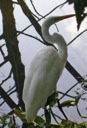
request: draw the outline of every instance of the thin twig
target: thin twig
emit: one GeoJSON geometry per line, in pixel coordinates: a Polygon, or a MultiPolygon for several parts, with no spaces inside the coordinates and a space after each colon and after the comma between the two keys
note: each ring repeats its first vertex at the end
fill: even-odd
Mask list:
{"type": "Polygon", "coordinates": [[[44,17],[36,10],[35,5],[34,5],[32,0],[30,0],[32,6],[34,10],[38,15],[39,16],[44,17]]]}
{"type": "Polygon", "coordinates": [[[59,101],[70,91],[75,87],[76,87],[79,82],[77,82],[77,83],[67,90],[64,94],[59,100],[59,101]]]}
{"type": "MultiPolygon", "coordinates": [[[[42,20],[44,18],[45,18],[54,11],[59,7],[62,5],[63,5],[63,3],[59,5],[58,5],[48,13],[36,21],[38,22],[42,20]]],[[[22,32],[23,32],[32,26],[32,24],[28,26],[21,31],[22,32]]],[[[17,36],[18,36],[22,33],[18,33],[17,36]]]]}
{"type": "Polygon", "coordinates": [[[60,8],[62,8],[67,2],[66,0],[61,6],[60,8]]]}
{"type": "Polygon", "coordinates": [[[44,16],[43,15],[44,19],[46,17],[57,9],[57,8],[62,6],[65,2],[61,3],[60,5],[58,5],[48,13],[44,16]]]}
{"type": "Polygon", "coordinates": [[[8,90],[7,93],[10,94],[12,90],[16,88],[14,85],[13,87],[8,90]]]}
{"type": "Polygon", "coordinates": [[[17,89],[16,89],[12,91],[7,95],[11,95],[17,91],[17,89]]]}
{"type": "Polygon", "coordinates": [[[54,116],[60,119],[61,121],[62,119],[62,118],[55,114],[52,110],[51,108],[51,110],[54,116]]]}
{"type": "MultiPolygon", "coordinates": [[[[15,88],[17,87],[13,86],[12,88],[7,91],[8,92],[6,93],[10,95],[11,91],[15,88]]],[[[2,98],[0,95],[0,100],[2,98]]]]}
{"type": "Polygon", "coordinates": [[[62,108],[58,99],[57,98],[58,107],[59,109],[62,113],[66,120],[67,119],[68,119],[62,108]]]}
{"type": "Polygon", "coordinates": [[[77,110],[78,113],[81,118],[86,118],[87,120],[87,116],[82,116],[79,110],[78,105],[76,106],[77,110]]]}
{"type": "Polygon", "coordinates": [[[0,45],[0,50],[3,57],[5,57],[5,55],[2,49],[3,45],[4,47],[5,45],[4,43],[1,47],[0,45]]]}
{"type": "Polygon", "coordinates": [[[1,64],[0,62],[0,67],[1,67],[9,61],[7,60],[3,61],[1,64]]]}
{"type": "Polygon", "coordinates": [[[69,45],[80,36],[87,31],[87,29],[86,29],[83,31],[70,41],[67,45],[68,46],[69,45]]]}
{"type": "Polygon", "coordinates": [[[17,33],[20,33],[27,36],[35,39],[39,41],[44,44],[44,42],[37,37],[31,35],[23,32],[21,31],[17,31],[17,33]]]}
{"type": "Polygon", "coordinates": [[[11,70],[9,74],[6,79],[3,80],[0,84],[0,86],[10,78],[12,73],[12,67],[11,70]]]}
{"type": "Polygon", "coordinates": [[[56,118],[51,108],[51,106],[49,109],[51,113],[52,116],[57,124],[59,124],[59,123],[56,118]]]}
{"type": "Polygon", "coordinates": [[[66,93],[60,92],[62,91],[58,91],[58,93],[62,94],[63,96],[67,96],[74,99],[76,98],[76,96],[72,96],[66,93]]]}
{"type": "Polygon", "coordinates": [[[39,19],[39,17],[37,17],[32,11],[32,15],[36,18],[39,19]]]}

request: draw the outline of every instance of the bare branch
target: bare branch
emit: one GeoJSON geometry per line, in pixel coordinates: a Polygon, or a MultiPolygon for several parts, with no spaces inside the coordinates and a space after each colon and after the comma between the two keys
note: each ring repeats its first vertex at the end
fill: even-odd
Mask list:
{"type": "Polygon", "coordinates": [[[12,68],[7,78],[3,80],[0,84],[0,86],[10,78],[12,73],[12,68]]]}
{"type": "Polygon", "coordinates": [[[5,55],[2,49],[2,47],[6,44],[2,44],[4,45],[0,46],[0,50],[3,57],[5,57],[5,55]]]}
{"type": "Polygon", "coordinates": [[[18,107],[15,103],[7,94],[4,89],[0,86],[0,94],[8,105],[10,107],[13,109],[14,108],[18,108],[18,107]]]}
{"type": "Polygon", "coordinates": [[[19,100],[19,103],[22,109],[24,109],[24,106],[22,98],[22,94],[23,86],[25,75],[25,71],[24,66],[21,60],[21,55],[19,49],[19,44],[18,46],[19,40],[18,42],[17,37],[15,23],[15,19],[13,13],[14,9],[12,5],[12,3],[13,5],[12,0],[1,0],[0,3],[1,7],[1,11],[3,18],[3,28],[4,38],[6,42],[6,45],[8,52],[9,61],[12,67],[13,75],[13,79],[14,79],[17,91],[19,100]]]}
{"type": "Polygon", "coordinates": [[[60,100],[65,96],[66,96],[68,92],[69,92],[75,87],[76,87],[79,82],[77,82],[77,83],[67,90],[64,94],[59,100],[60,100]]]}
{"type": "Polygon", "coordinates": [[[8,62],[8,56],[4,57],[5,60],[0,64],[0,68],[1,67],[8,62]]]}
{"type": "MultiPolygon", "coordinates": [[[[59,123],[56,118],[56,117],[51,108],[52,107],[49,108],[52,116],[57,124],[59,124],[59,123]]],[[[58,115],[57,117],[59,118],[58,115]]]]}
{"type": "MultiPolygon", "coordinates": [[[[10,94],[12,90],[16,88],[16,86],[14,86],[8,90],[7,93],[8,94],[10,94]]],[[[0,99],[2,98],[1,96],[0,99]]]]}
{"type": "MultiPolygon", "coordinates": [[[[48,13],[36,21],[38,22],[42,20],[44,18],[45,18],[54,11],[59,7],[60,7],[66,2],[63,3],[59,5],[58,5],[48,13]]],[[[33,25],[34,24],[32,24],[28,26],[21,31],[23,32],[33,25]]],[[[21,34],[19,33],[18,33],[17,36],[21,34]]],[[[32,12],[31,11],[31,13],[32,13],[32,12]]],[[[31,23],[32,23],[32,22],[31,21],[31,23]]]]}
{"type": "Polygon", "coordinates": [[[67,63],[65,67],[66,67],[66,68],[76,80],[80,83],[83,81],[84,81],[84,79],[75,69],[67,60],[67,63]]]}
{"type": "Polygon", "coordinates": [[[40,14],[38,14],[40,13],[36,10],[35,5],[34,5],[32,0],[30,0],[32,6],[34,10],[38,15],[39,16],[44,17],[40,14]]]}
{"type": "MultiPolygon", "coordinates": [[[[52,111],[51,106],[50,109],[52,116],[54,116],[60,119],[61,120],[63,119],[60,117],[52,111]]],[[[58,122],[58,121],[57,120],[57,122],[58,122]]]]}
{"type": "Polygon", "coordinates": [[[35,28],[38,33],[39,33],[42,38],[44,38],[42,36],[41,29],[40,25],[37,23],[36,19],[32,16],[32,12],[31,12],[26,4],[23,0],[18,0],[18,1],[20,4],[21,8],[23,12],[28,18],[32,24],[35,28]]]}
{"type": "Polygon", "coordinates": [[[0,35],[0,40],[1,40],[5,37],[2,35],[4,34],[0,35]]]}
{"type": "Polygon", "coordinates": [[[18,34],[22,34],[32,38],[35,39],[43,44],[45,43],[37,37],[34,36],[23,32],[21,31],[17,31],[18,34]]]}
{"type": "Polygon", "coordinates": [[[87,120],[87,116],[82,116],[79,109],[78,105],[76,106],[77,110],[78,113],[81,118],[86,118],[87,120]]]}
{"type": "Polygon", "coordinates": [[[9,95],[11,91],[17,87],[15,86],[11,87],[7,92],[9,95]]]}
{"type": "MultiPolygon", "coordinates": [[[[72,95],[67,94],[67,92],[64,92],[64,93],[60,91],[58,91],[58,93],[63,95],[63,98],[65,96],[75,99],[77,97],[74,96],[70,96],[72,95]]],[[[59,101],[61,99],[60,97],[59,101]]]]}
{"type": "Polygon", "coordinates": [[[66,119],[68,119],[62,108],[58,99],[57,98],[58,107],[61,112],[65,118],[66,119]]]}
{"type": "Polygon", "coordinates": [[[67,46],[71,44],[73,42],[84,33],[87,31],[87,29],[84,30],[74,38],[72,38],[74,39],[70,41],[67,45],[67,46]]]}

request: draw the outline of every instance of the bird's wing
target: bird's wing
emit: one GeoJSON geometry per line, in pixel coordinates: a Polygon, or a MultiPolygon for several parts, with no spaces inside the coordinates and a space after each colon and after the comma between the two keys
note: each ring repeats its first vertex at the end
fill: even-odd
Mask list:
{"type": "Polygon", "coordinates": [[[29,113],[29,115],[27,115],[27,118],[33,118],[34,116],[40,108],[44,105],[45,105],[47,99],[50,94],[51,96],[51,94],[56,87],[56,84],[58,79],[60,75],[60,66],[58,69],[58,65],[59,61],[58,58],[58,54],[56,50],[52,47],[47,48],[46,50],[46,48],[41,51],[37,54],[32,62],[30,67],[29,72],[25,80],[23,92],[23,99],[25,103],[25,108],[26,106],[27,113],[29,113]]]}

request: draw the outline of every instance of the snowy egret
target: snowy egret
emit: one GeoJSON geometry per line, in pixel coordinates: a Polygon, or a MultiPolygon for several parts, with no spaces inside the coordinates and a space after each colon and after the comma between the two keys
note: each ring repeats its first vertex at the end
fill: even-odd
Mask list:
{"type": "Polygon", "coordinates": [[[58,50],[56,49],[52,46],[47,46],[37,53],[32,62],[31,63],[29,71],[25,79],[23,93],[23,100],[25,104],[26,118],[28,122],[29,123],[33,121],[34,121],[35,118],[39,109],[44,106],[46,102],[48,97],[53,93],[56,88],[56,85],[59,78],[64,68],[67,61],[67,46],[65,41],[63,37],[58,33],[53,33],[53,35],[50,35],[49,30],[50,26],[55,23],[64,19],[69,18],[75,16],[75,14],[70,14],[72,15],[60,16],[55,16],[47,18],[42,25],[42,35],[43,37],[48,43],[53,44],[57,44],[58,46],[58,50]]]}

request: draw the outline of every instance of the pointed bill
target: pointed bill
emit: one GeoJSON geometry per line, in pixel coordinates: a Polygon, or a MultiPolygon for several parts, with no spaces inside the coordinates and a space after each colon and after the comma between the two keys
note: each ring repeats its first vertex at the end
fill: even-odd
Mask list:
{"type": "Polygon", "coordinates": [[[70,14],[70,15],[59,16],[57,17],[56,15],[55,19],[54,17],[55,21],[59,21],[70,18],[76,16],[76,14],[70,14]]]}

